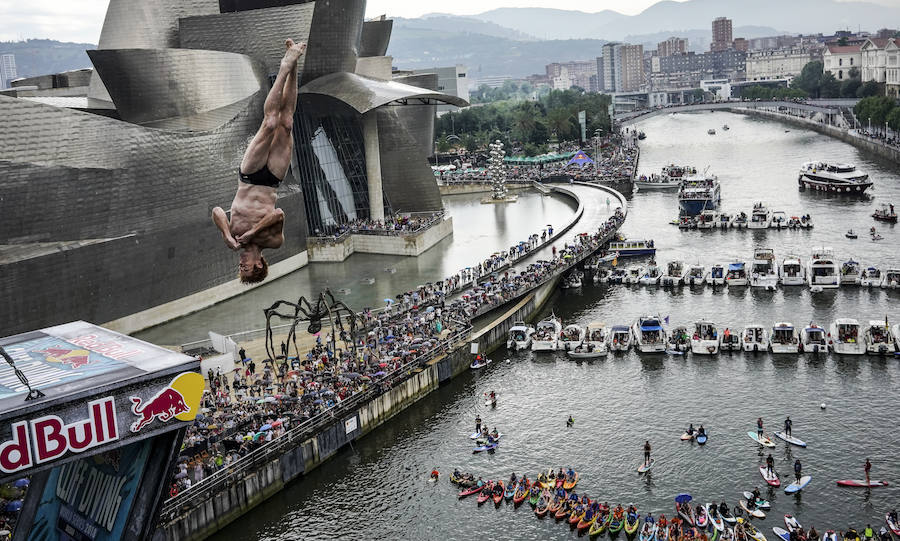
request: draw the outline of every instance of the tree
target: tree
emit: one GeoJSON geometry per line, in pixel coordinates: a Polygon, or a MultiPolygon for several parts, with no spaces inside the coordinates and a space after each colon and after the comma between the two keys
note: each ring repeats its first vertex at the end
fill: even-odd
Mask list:
{"type": "Polygon", "coordinates": [[[855,67],[851,67],[848,71],[848,77],[851,79],[860,79],[860,72],[858,67],[854,66],[855,67]]]}
{"type": "Polygon", "coordinates": [[[848,44],[848,40],[846,36],[843,36],[838,39],[838,45],[841,46],[845,46],[848,44]]]}
{"type": "Polygon", "coordinates": [[[833,75],[829,72],[824,72],[820,78],[819,87],[820,97],[825,98],[834,98],[839,97],[841,89],[841,85],[833,75]]]}
{"type": "Polygon", "coordinates": [[[539,120],[534,122],[534,128],[532,132],[530,140],[533,144],[538,145],[543,145],[547,143],[549,139],[549,132],[545,124],[539,120]]]}
{"type": "Polygon", "coordinates": [[[857,91],[861,85],[861,81],[857,78],[851,78],[841,83],[840,93],[840,97],[851,98],[857,97],[857,91]]]}
{"type": "Polygon", "coordinates": [[[860,100],[854,108],[854,112],[861,123],[870,123],[874,126],[882,126],[889,118],[892,112],[897,108],[893,99],[883,96],[867,97],[860,100]]]}
{"type": "Polygon", "coordinates": [[[820,87],[824,66],[823,62],[819,61],[810,61],[803,68],[800,75],[794,78],[791,84],[792,88],[803,90],[810,96],[814,98],[820,97],[820,87]]]}
{"type": "Polygon", "coordinates": [[[900,107],[894,107],[890,112],[887,117],[887,121],[892,130],[896,131],[900,131],[900,107]]]}
{"type": "Polygon", "coordinates": [[[476,139],[476,137],[470,134],[466,134],[462,139],[462,143],[466,150],[470,152],[474,152],[478,147],[478,142],[476,139]]]}
{"type": "Polygon", "coordinates": [[[440,138],[437,143],[437,151],[440,153],[445,153],[450,151],[451,147],[450,143],[444,138],[440,138]]]}
{"type": "Polygon", "coordinates": [[[868,97],[877,96],[880,92],[880,88],[877,82],[870,80],[862,84],[857,90],[857,97],[863,98],[868,97]]]}
{"type": "Polygon", "coordinates": [[[557,108],[549,111],[547,118],[547,127],[551,133],[555,134],[559,141],[570,139],[570,132],[571,124],[569,120],[572,116],[570,112],[564,108],[557,108]]]}

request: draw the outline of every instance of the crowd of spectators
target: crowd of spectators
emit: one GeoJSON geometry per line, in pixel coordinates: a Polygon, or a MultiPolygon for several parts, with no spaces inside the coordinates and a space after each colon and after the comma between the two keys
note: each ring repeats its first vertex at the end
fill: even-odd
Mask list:
{"type": "Polygon", "coordinates": [[[417,214],[399,214],[388,217],[382,220],[357,219],[344,224],[333,225],[325,232],[316,229],[316,237],[324,241],[332,241],[340,239],[346,235],[356,234],[398,235],[418,232],[429,228],[443,219],[445,211],[441,210],[433,213],[417,214]]]}
{"type": "Polygon", "coordinates": [[[878,142],[884,145],[896,148],[900,148],[900,136],[895,132],[890,135],[883,131],[880,132],[876,131],[870,131],[863,129],[859,129],[855,132],[860,136],[867,139],[878,142]]]}

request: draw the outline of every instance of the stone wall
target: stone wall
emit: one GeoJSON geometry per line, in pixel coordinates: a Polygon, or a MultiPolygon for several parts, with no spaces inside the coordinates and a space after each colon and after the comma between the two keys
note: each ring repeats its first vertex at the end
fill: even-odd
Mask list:
{"type": "Polygon", "coordinates": [[[382,235],[352,234],[336,242],[328,242],[324,243],[313,240],[308,241],[309,260],[313,262],[341,262],[354,253],[365,253],[406,256],[414,257],[422,254],[440,241],[453,234],[453,224],[452,217],[447,217],[420,233],[405,235],[382,235]]]}

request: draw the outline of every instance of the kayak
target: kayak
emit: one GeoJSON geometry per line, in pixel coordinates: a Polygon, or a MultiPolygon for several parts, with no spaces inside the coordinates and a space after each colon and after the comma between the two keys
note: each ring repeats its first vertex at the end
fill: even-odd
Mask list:
{"type": "Polygon", "coordinates": [[[733,514],[732,515],[730,511],[726,514],[720,512],[720,515],[725,522],[730,524],[734,524],[736,521],[736,519],[733,514]]]}
{"type": "Polygon", "coordinates": [[[839,486],[852,487],[868,487],[866,488],[888,486],[888,482],[879,480],[871,480],[867,485],[865,479],[849,479],[845,480],[838,480],[837,483],[839,486]]]}
{"type": "Polygon", "coordinates": [[[685,511],[683,507],[679,507],[676,503],[676,512],[688,526],[694,526],[696,518],[694,509],[689,504],[687,507],[687,511],[685,511]]]}
{"type": "Polygon", "coordinates": [[[608,529],[610,537],[613,538],[617,537],[622,530],[624,526],[624,517],[621,519],[610,518],[610,524],[608,529]]]}
{"type": "Polygon", "coordinates": [[[539,501],[541,496],[541,492],[539,491],[530,495],[529,502],[532,506],[536,506],[539,501]]]}
{"type": "Polygon", "coordinates": [[[790,533],[787,531],[779,527],[773,527],[773,530],[776,535],[780,538],[785,541],[789,541],[790,537],[790,533]]]}
{"type": "Polygon", "coordinates": [[[473,449],[473,453],[478,453],[484,451],[491,451],[497,448],[500,442],[493,442],[495,443],[478,446],[473,449]]]}
{"type": "Polygon", "coordinates": [[[707,503],[705,507],[706,513],[709,518],[710,522],[714,528],[716,530],[720,532],[724,530],[724,521],[721,515],[717,513],[714,518],[710,512],[711,503],[707,503]]]}
{"type": "Polygon", "coordinates": [[[547,497],[542,497],[539,501],[534,511],[536,515],[540,518],[544,517],[548,513],[549,509],[549,503],[547,497]]]}
{"type": "Polygon", "coordinates": [[[634,515],[634,519],[633,522],[629,520],[631,517],[631,515],[626,515],[624,522],[625,522],[624,527],[625,532],[628,537],[632,537],[636,532],[638,528],[639,522],[639,515],[634,515]]]}
{"type": "Polygon", "coordinates": [[[756,518],[765,518],[765,513],[758,509],[751,510],[749,509],[747,500],[741,499],[739,502],[740,506],[747,514],[752,516],[756,518]]]}
{"type": "Polygon", "coordinates": [[[739,523],[741,524],[744,529],[746,534],[757,541],[767,541],[764,535],[757,529],[748,521],[743,519],[738,519],[739,523]]]}
{"type": "Polygon", "coordinates": [[[797,519],[790,514],[786,514],[784,517],[784,522],[788,532],[792,532],[801,528],[801,526],[797,519]]]}
{"type": "Polygon", "coordinates": [[[708,433],[703,433],[705,434],[699,435],[697,436],[696,440],[699,445],[704,445],[707,441],[708,437],[708,433]]]}
{"type": "Polygon", "coordinates": [[[568,506],[568,502],[564,502],[555,514],[555,519],[560,520],[565,518],[569,515],[570,511],[568,506]]]}
{"type": "Polygon", "coordinates": [[[766,466],[760,466],[759,469],[761,475],[767,483],[769,485],[775,487],[779,487],[781,483],[776,471],[773,471],[772,475],[768,475],[768,470],[766,466]]]}
{"type": "MultiPolygon", "coordinates": [[[[755,502],[757,508],[766,509],[770,509],[771,505],[769,501],[762,499],[757,499],[755,502]]],[[[752,496],[752,492],[748,491],[744,491],[742,494],[747,500],[749,502],[752,496]]]]}
{"type": "MultiPolygon", "coordinates": [[[[718,540],[720,535],[720,531],[716,529],[712,529],[712,534],[710,538],[709,536],[709,541],[716,541],[718,540]]],[[[664,541],[659,539],[656,541],[664,541]]]]}
{"type": "Polygon", "coordinates": [[[579,532],[583,531],[589,528],[594,524],[598,517],[598,513],[593,513],[590,518],[587,518],[587,513],[577,522],[576,528],[579,532]]]}
{"type": "Polygon", "coordinates": [[[475,370],[480,369],[492,363],[492,359],[488,359],[478,364],[477,360],[472,362],[470,365],[470,368],[475,370]]]}
{"type": "Polygon", "coordinates": [[[654,521],[648,522],[645,516],[644,525],[641,529],[639,536],[639,541],[653,541],[656,535],[658,526],[654,521]]]}
{"type": "Polygon", "coordinates": [[[563,484],[563,488],[568,491],[575,487],[579,479],[579,475],[577,471],[571,476],[567,476],[563,484]]]}
{"type": "Polygon", "coordinates": [[[761,440],[755,431],[748,431],[747,433],[750,438],[758,443],[767,447],[774,448],[775,446],[774,442],[764,434],[761,440]]]}
{"type": "Polygon", "coordinates": [[[689,434],[686,432],[682,434],[680,439],[683,441],[688,441],[694,439],[694,434],[689,434]]]}
{"type": "Polygon", "coordinates": [[[695,523],[698,528],[705,529],[708,525],[708,518],[705,507],[701,506],[698,506],[695,516],[695,523]]]}
{"type": "Polygon", "coordinates": [[[556,512],[563,506],[564,500],[555,496],[548,506],[548,512],[555,515],[556,512]]]}
{"type": "Polygon", "coordinates": [[[646,464],[642,463],[641,465],[637,467],[637,472],[640,473],[644,473],[649,471],[652,467],[655,461],[656,460],[651,458],[649,462],[649,463],[646,464]]]}
{"type": "Polygon", "coordinates": [[[783,432],[775,432],[774,435],[782,440],[794,445],[801,447],[807,447],[806,443],[798,438],[794,437],[783,432]]]}
{"type": "Polygon", "coordinates": [[[458,495],[459,498],[463,498],[469,495],[474,494],[480,491],[484,487],[473,486],[475,487],[470,487],[460,492],[458,495]]]}
{"type": "Polygon", "coordinates": [[[515,505],[519,505],[524,501],[528,494],[528,487],[527,483],[523,486],[519,486],[516,490],[513,500],[515,505]]]}
{"type": "Polygon", "coordinates": [[[511,483],[507,483],[504,496],[507,500],[512,500],[515,494],[516,486],[515,484],[511,483]]]}
{"type": "Polygon", "coordinates": [[[811,480],[811,476],[807,475],[801,477],[799,481],[796,481],[792,483],[785,488],[785,493],[790,494],[798,492],[804,488],[809,484],[811,480]]]}
{"type": "Polygon", "coordinates": [[[592,537],[603,534],[609,526],[611,519],[611,512],[602,510],[599,517],[596,519],[587,534],[592,537]]]}
{"type": "Polygon", "coordinates": [[[568,521],[570,525],[576,525],[584,516],[586,511],[584,506],[579,503],[570,515],[568,521]]]}
{"type": "Polygon", "coordinates": [[[462,487],[469,487],[473,486],[476,482],[473,478],[464,476],[456,477],[452,472],[449,477],[451,483],[455,484],[462,487]]]}
{"type": "Polygon", "coordinates": [[[886,517],[886,523],[888,527],[895,535],[900,536],[900,525],[897,521],[892,521],[889,512],[886,517]]]}
{"type": "Polygon", "coordinates": [[[478,495],[477,502],[480,505],[487,501],[491,497],[493,484],[489,484],[482,487],[482,492],[478,495]]]}
{"type": "Polygon", "coordinates": [[[504,483],[501,481],[497,483],[501,489],[499,493],[495,491],[492,497],[495,505],[499,506],[503,500],[505,489],[504,483]]]}

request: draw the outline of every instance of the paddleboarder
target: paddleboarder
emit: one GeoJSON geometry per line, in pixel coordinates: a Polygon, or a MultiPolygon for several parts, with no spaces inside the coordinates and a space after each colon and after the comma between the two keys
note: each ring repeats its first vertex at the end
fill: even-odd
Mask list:
{"type": "Polygon", "coordinates": [[[797,484],[798,482],[798,485],[802,476],[802,465],[799,458],[798,457],[795,461],[794,466],[794,470],[797,484]]]}
{"type": "Polygon", "coordinates": [[[480,434],[481,432],[481,428],[482,420],[480,417],[480,415],[476,415],[475,422],[475,432],[480,434]]]}
{"type": "Polygon", "coordinates": [[[784,431],[787,436],[790,437],[791,435],[792,422],[789,416],[785,419],[784,424],[784,431]]]}
{"type": "Polygon", "coordinates": [[[867,457],[864,467],[865,476],[867,485],[870,485],[870,476],[871,464],[868,458],[867,457]]]}
{"type": "Polygon", "coordinates": [[[770,452],[766,459],[767,476],[768,475],[773,475],[775,474],[774,465],[774,459],[771,453],[770,452]]]}
{"type": "Polygon", "coordinates": [[[644,465],[645,467],[649,465],[650,461],[651,450],[651,446],[648,439],[646,441],[643,448],[644,454],[644,465]]]}
{"type": "Polygon", "coordinates": [[[570,415],[567,420],[566,423],[567,428],[573,426],[575,421],[574,422],[574,418],[570,415]]]}
{"type": "Polygon", "coordinates": [[[762,440],[763,436],[763,421],[761,417],[758,417],[757,422],[757,434],[759,439],[762,440]]]}

